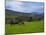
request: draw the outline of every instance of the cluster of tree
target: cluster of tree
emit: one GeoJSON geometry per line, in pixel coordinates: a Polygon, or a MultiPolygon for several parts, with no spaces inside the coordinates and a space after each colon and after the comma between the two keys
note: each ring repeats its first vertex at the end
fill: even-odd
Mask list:
{"type": "Polygon", "coordinates": [[[44,19],[44,16],[33,15],[31,16],[27,16],[23,15],[25,16],[19,16],[15,18],[6,18],[6,24],[7,22],[8,24],[7,20],[8,21],[12,24],[21,24],[19,23],[24,24],[24,22],[29,22],[33,21],[42,20],[44,19]]]}

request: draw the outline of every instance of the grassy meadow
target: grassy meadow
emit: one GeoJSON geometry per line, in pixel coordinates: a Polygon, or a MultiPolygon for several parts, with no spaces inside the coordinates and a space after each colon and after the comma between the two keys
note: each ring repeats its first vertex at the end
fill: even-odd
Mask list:
{"type": "Polygon", "coordinates": [[[42,20],[40,21],[36,21],[28,22],[24,22],[24,26],[23,24],[19,25],[20,24],[14,25],[6,24],[5,27],[6,29],[5,30],[6,32],[4,33],[11,33],[9,34],[14,33],[12,34],[17,33],[32,33],[43,32],[44,30],[44,24],[42,20]]]}

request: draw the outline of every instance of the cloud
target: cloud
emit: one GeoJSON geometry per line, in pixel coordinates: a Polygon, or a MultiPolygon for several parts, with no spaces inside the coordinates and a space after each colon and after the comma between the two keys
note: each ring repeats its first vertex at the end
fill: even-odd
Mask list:
{"type": "Polygon", "coordinates": [[[15,1],[10,1],[8,2],[7,0],[6,5],[6,9],[8,9],[16,11],[28,13],[38,11],[42,11],[43,7],[43,4],[39,3],[32,3],[34,2],[30,3],[27,3],[15,1]]]}
{"type": "Polygon", "coordinates": [[[17,10],[21,8],[22,2],[10,1],[11,2],[6,2],[6,9],[10,9],[17,10]]]}

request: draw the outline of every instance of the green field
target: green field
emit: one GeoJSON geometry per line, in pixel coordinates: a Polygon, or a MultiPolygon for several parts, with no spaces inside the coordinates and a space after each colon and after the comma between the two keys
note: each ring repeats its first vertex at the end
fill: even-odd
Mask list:
{"type": "Polygon", "coordinates": [[[23,22],[26,24],[22,25],[18,25],[20,24],[14,25],[6,24],[5,26],[5,30],[6,32],[4,33],[32,33],[39,32],[43,32],[44,30],[44,25],[43,21],[34,21],[30,22],[23,22]]]}

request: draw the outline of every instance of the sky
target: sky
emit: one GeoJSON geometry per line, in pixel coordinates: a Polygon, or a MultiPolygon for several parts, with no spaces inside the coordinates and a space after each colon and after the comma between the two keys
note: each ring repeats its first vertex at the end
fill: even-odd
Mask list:
{"type": "Polygon", "coordinates": [[[28,2],[24,1],[26,2],[22,1],[24,2],[12,0],[6,0],[6,5],[5,3],[6,9],[7,9],[20,12],[29,13],[35,12],[42,13],[44,8],[44,3],[40,2],[28,2]]]}

